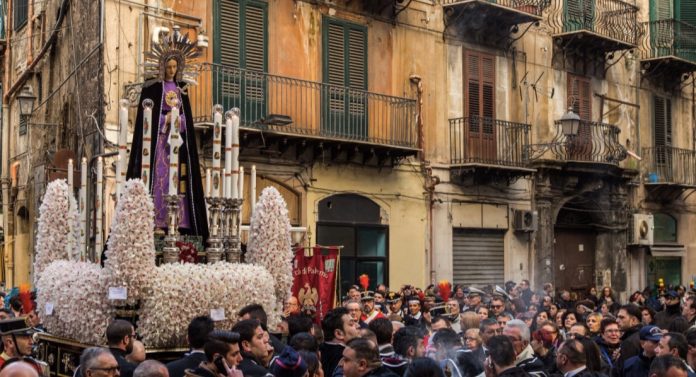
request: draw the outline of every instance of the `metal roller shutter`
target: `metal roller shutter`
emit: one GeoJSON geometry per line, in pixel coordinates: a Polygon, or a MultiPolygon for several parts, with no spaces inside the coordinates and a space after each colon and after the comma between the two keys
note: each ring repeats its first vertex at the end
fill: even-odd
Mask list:
{"type": "Polygon", "coordinates": [[[468,229],[454,228],[453,233],[453,279],[454,283],[480,287],[491,284],[503,285],[504,281],[504,232],[475,229],[468,229]]]}

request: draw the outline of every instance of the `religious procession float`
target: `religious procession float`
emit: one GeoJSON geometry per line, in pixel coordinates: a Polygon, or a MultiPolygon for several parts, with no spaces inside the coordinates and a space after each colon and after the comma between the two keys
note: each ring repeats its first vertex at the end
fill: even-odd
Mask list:
{"type": "MultiPolygon", "coordinates": [[[[37,310],[48,333],[39,334],[39,358],[48,363],[53,375],[72,376],[82,350],[91,345],[106,345],[106,327],[115,317],[131,320],[150,357],[165,359],[176,357],[186,350],[186,330],[191,318],[209,314],[219,329],[230,329],[236,320],[238,310],[249,303],[259,303],[268,311],[268,328],[275,328],[281,317],[282,305],[293,285],[293,252],[286,204],[275,187],[264,188],[257,203],[252,189],[252,212],[245,255],[241,254],[240,221],[244,175],[239,173],[239,110],[232,109],[224,114],[220,104],[214,107],[212,169],[207,169],[204,192],[189,101],[185,88],[193,83],[195,70],[191,61],[199,52],[186,36],[174,32],[146,53],[145,80],[138,105],[130,156],[125,142],[128,129],[128,103],[123,103],[120,112],[119,156],[116,168],[116,208],[107,239],[102,241],[100,228],[95,233],[94,249],[87,253],[85,196],[86,162],[82,164],[79,202],[74,196],[71,165],[66,180],[54,180],[48,186],[40,209],[34,266],[37,310]]],[[[103,162],[100,157],[97,162],[96,203],[96,227],[101,225],[103,162]]],[[[251,186],[256,185],[252,171],[251,186]]]]}

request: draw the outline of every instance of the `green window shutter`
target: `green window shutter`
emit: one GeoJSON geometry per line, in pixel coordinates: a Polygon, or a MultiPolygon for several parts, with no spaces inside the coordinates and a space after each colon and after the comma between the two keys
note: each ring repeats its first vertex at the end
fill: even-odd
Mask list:
{"type": "Polygon", "coordinates": [[[671,104],[671,100],[663,97],[655,96],[654,99],[654,143],[656,147],[670,147],[672,144],[672,127],[671,104]]]}
{"type": "Polygon", "coordinates": [[[352,89],[367,90],[367,31],[363,26],[329,18],[324,18],[325,25],[323,39],[324,56],[323,63],[323,77],[325,83],[340,86],[346,86],[352,89]]]}
{"type": "Polygon", "coordinates": [[[227,0],[220,0],[219,23],[219,32],[216,36],[219,46],[217,50],[219,57],[216,62],[227,66],[236,67],[240,67],[240,8],[239,2],[227,0]]]}
{"type": "Polygon", "coordinates": [[[675,0],[675,8],[676,18],[681,21],[696,26],[696,0],[675,0]]]}
{"type": "Polygon", "coordinates": [[[681,0],[650,0],[649,5],[649,13],[650,21],[668,20],[674,18],[673,3],[681,0]]]}
{"type": "Polygon", "coordinates": [[[248,122],[253,122],[266,116],[266,87],[265,76],[258,73],[267,73],[268,36],[267,38],[268,21],[267,2],[258,0],[216,0],[218,12],[215,13],[215,41],[214,62],[223,65],[212,73],[216,89],[214,103],[221,103],[226,110],[235,106],[241,109],[243,121],[248,122]]]}
{"type": "Polygon", "coordinates": [[[365,93],[368,87],[367,78],[367,29],[363,26],[332,18],[324,17],[322,31],[322,72],[323,82],[328,85],[323,87],[322,98],[323,103],[322,118],[322,131],[326,134],[362,139],[367,137],[368,132],[367,117],[367,97],[365,93]]]}
{"type": "Polygon", "coordinates": [[[267,4],[261,1],[247,0],[219,0],[219,6],[216,31],[216,45],[215,62],[228,66],[250,70],[266,72],[267,68],[267,4]]]}

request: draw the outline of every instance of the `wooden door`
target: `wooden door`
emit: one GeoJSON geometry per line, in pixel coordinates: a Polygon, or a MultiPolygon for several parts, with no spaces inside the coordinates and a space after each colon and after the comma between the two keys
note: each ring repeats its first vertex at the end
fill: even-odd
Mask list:
{"type": "Polygon", "coordinates": [[[495,113],[495,56],[473,51],[465,51],[464,56],[465,98],[464,108],[468,122],[466,126],[465,138],[467,147],[466,156],[469,160],[481,162],[493,162],[497,160],[497,153],[495,113]]]}
{"type": "Polygon", "coordinates": [[[592,231],[580,230],[555,229],[555,249],[554,253],[555,283],[559,291],[564,289],[584,294],[588,288],[594,285],[595,251],[596,233],[592,231]]]}

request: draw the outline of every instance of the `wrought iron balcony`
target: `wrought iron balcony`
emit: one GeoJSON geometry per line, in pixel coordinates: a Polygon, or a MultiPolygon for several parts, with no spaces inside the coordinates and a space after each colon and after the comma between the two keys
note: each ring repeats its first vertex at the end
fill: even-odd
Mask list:
{"type": "Polygon", "coordinates": [[[642,67],[647,75],[666,74],[677,78],[685,73],[696,71],[696,26],[674,19],[667,19],[657,21],[645,22],[643,28],[646,31],[642,37],[641,49],[642,67]]]}
{"type": "Polygon", "coordinates": [[[550,0],[443,0],[442,4],[446,17],[446,24],[449,29],[455,29],[454,34],[488,44],[496,44],[507,41],[510,31],[515,29],[517,25],[541,20],[543,11],[549,4],[550,0]]]}
{"type": "Polygon", "coordinates": [[[530,126],[526,124],[509,122],[485,117],[472,116],[449,120],[450,132],[450,164],[452,168],[483,166],[490,168],[525,168],[528,163],[526,152],[529,144],[529,136],[530,126]]]}
{"type": "Polygon", "coordinates": [[[669,147],[651,147],[642,149],[643,169],[645,176],[645,185],[649,186],[666,185],[671,186],[696,188],[696,151],[688,149],[669,147]]]}
{"type": "Polygon", "coordinates": [[[620,129],[615,125],[586,121],[581,121],[576,135],[565,135],[562,131],[562,127],[559,121],[556,121],[556,135],[550,143],[530,145],[530,159],[537,160],[549,159],[549,152],[554,159],[559,161],[587,163],[597,163],[617,165],[628,156],[626,150],[619,142],[620,129]]]}
{"type": "Polygon", "coordinates": [[[608,52],[629,49],[636,47],[638,43],[638,38],[641,33],[640,25],[637,20],[638,6],[619,0],[553,0],[549,17],[549,21],[554,33],[554,38],[563,45],[569,45],[595,51],[608,52]]]}

